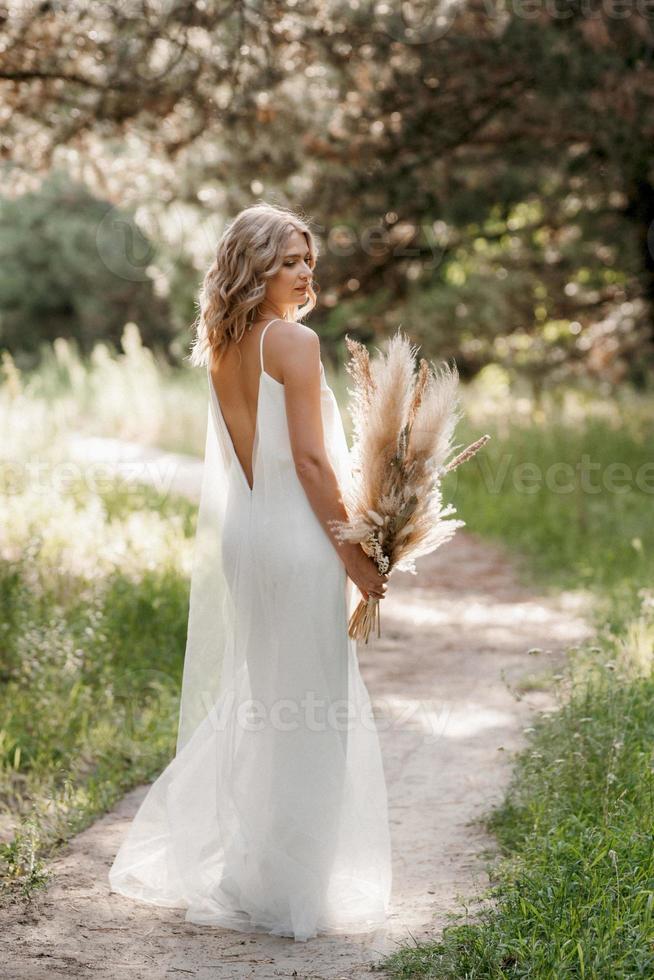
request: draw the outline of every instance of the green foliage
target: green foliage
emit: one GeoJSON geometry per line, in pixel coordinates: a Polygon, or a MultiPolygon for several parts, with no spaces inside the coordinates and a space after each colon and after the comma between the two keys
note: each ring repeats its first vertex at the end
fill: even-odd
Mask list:
{"type": "Polygon", "coordinates": [[[556,976],[620,980],[651,975],[654,970],[653,920],[654,860],[652,817],[654,782],[652,747],[654,736],[654,677],[639,680],[615,674],[606,648],[589,650],[570,671],[566,697],[561,696],[558,712],[536,719],[526,748],[518,759],[505,800],[488,820],[489,829],[496,833],[503,855],[494,872],[495,881],[485,897],[489,900],[474,923],[448,926],[439,942],[403,947],[382,963],[390,977],[489,978],[548,978],[556,976]]]}
{"type": "MultiPolygon", "coordinates": [[[[141,11],[107,0],[101,24],[93,6],[59,6],[46,17],[6,19],[2,92],[6,112],[3,175],[11,197],[18,195],[59,146],[71,143],[100,195],[110,186],[113,200],[138,200],[140,214],[164,224],[174,207],[179,217],[157,243],[157,264],[169,267],[159,284],[169,299],[176,357],[187,348],[187,328],[203,270],[211,260],[220,226],[255,198],[287,204],[311,218],[322,245],[318,274],[325,302],[313,321],[327,320],[330,347],[334,309],[388,292],[385,312],[361,323],[362,336],[382,336],[398,322],[421,337],[428,353],[456,352],[464,377],[496,358],[533,379],[592,376],[613,387],[625,378],[642,385],[653,362],[654,253],[651,244],[654,204],[651,158],[652,106],[651,23],[642,5],[567,4],[563,10],[519,4],[449,4],[447,10],[413,0],[397,5],[375,1],[265,5],[243,21],[238,8],[220,12],[221,29],[216,31],[212,5],[180,4],[141,11]],[[186,227],[189,231],[188,255],[176,257],[186,227]],[[83,146],[93,147],[92,165],[83,157],[83,146]],[[75,110],[82,90],[85,110],[75,110]]],[[[103,288],[101,321],[120,308],[122,298],[103,288]]],[[[141,312],[129,313],[149,339],[141,312]]],[[[42,281],[48,296],[49,252],[42,281]]],[[[92,288],[87,301],[98,315],[92,288]]]]}
{"type": "Polygon", "coordinates": [[[474,531],[501,539],[527,558],[538,578],[560,587],[600,590],[607,599],[618,589],[621,596],[654,579],[654,525],[649,518],[654,492],[654,466],[650,449],[654,435],[654,419],[651,396],[636,397],[627,390],[611,402],[595,402],[598,412],[568,409],[549,399],[539,411],[540,421],[533,421],[533,405],[527,402],[522,422],[514,408],[513,419],[482,417],[483,404],[475,405],[475,388],[465,392],[477,435],[481,425],[493,438],[476,457],[457,471],[455,496],[460,516],[474,515],[474,531]]]}
{"type": "Polygon", "coordinates": [[[527,746],[518,756],[504,802],[485,819],[500,845],[500,856],[491,872],[492,883],[472,915],[459,915],[435,943],[406,943],[377,966],[392,978],[427,977],[454,980],[549,980],[553,977],[623,980],[654,974],[654,838],[652,818],[654,802],[654,592],[646,586],[654,580],[654,539],[650,516],[652,495],[651,466],[652,402],[627,392],[616,402],[585,404],[577,396],[557,404],[548,398],[534,418],[533,405],[501,395],[502,371],[493,372],[495,403],[491,412],[481,384],[466,391],[475,437],[480,425],[494,437],[477,456],[451,477],[445,497],[456,501],[458,513],[477,531],[505,542],[523,558],[525,571],[542,586],[591,589],[596,596],[596,645],[569,649],[566,670],[555,679],[556,710],[538,715],[527,733],[527,746]],[[627,492],[612,492],[610,466],[620,464],[627,492]],[[585,456],[597,465],[584,485],[577,465],[585,456]],[[649,465],[649,490],[636,484],[636,475],[649,465]],[[556,492],[562,476],[570,478],[570,492],[556,492]],[[587,485],[599,487],[599,492],[583,492],[587,485]]]}
{"type": "Polygon", "coordinates": [[[0,371],[0,408],[0,458],[23,459],[31,448],[44,454],[74,432],[98,436],[105,435],[201,456],[204,451],[206,415],[206,379],[201,371],[175,368],[143,344],[137,325],[128,322],[121,337],[121,350],[114,352],[101,341],[95,344],[89,357],[82,356],[76,343],[59,337],[51,347],[42,346],[38,363],[31,371],[21,371],[6,351],[0,371]]]}
{"type": "Polygon", "coordinates": [[[174,754],[180,682],[186,634],[188,592],[186,574],[194,530],[194,507],[146,489],[136,497],[119,488],[94,495],[80,482],[63,494],[51,493],[37,514],[33,488],[3,500],[2,523],[7,529],[0,551],[0,785],[0,814],[12,833],[0,847],[0,889],[27,897],[48,881],[47,859],[58,846],[113,804],[128,788],[152,778],[174,754]]]}
{"type": "Polygon", "coordinates": [[[40,346],[59,337],[73,338],[83,352],[88,352],[99,338],[116,345],[127,321],[137,321],[143,338],[148,345],[165,345],[170,338],[166,303],[156,295],[147,270],[153,261],[154,247],[127,212],[95,197],[84,187],[71,181],[62,171],[53,171],[39,189],[16,198],[0,198],[0,249],[4,260],[0,264],[0,346],[22,354],[31,364],[40,346]]]}

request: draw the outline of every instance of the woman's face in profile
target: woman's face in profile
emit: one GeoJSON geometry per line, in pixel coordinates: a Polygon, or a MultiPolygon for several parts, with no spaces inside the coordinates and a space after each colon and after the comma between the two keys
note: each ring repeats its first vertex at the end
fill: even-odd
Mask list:
{"type": "Polygon", "coordinates": [[[275,276],[268,281],[266,293],[267,298],[281,310],[290,306],[302,306],[308,298],[307,287],[312,281],[311,258],[305,235],[294,229],[288,237],[283,254],[282,264],[275,276]]]}

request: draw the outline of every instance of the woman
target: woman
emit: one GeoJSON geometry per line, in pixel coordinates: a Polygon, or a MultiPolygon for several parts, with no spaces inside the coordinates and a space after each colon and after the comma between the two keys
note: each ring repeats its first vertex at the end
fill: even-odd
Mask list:
{"type": "Polygon", "coordinates": [[[324,377],[318,334],[298,321],[316,305],[312,279],[318,252],[308,224],[287,209],[261,204],[243,210],[226,229],[203,285],[192,363],[206,366],[209,398],[205,462],[196,537],[176,756],[148,791],[108,874],[112,890],[156,905],[185,908],[187,921],[304,940],[320,934],[369,931],[383,925],[389,908],[391,875],[386,791],[378,736],[347,622],[360,596],[384,597],[387,579],[358,544],[338,542],[330,522],[348,518],[342,497],[351,480],[349,452],[336,400],[324,377]]]}

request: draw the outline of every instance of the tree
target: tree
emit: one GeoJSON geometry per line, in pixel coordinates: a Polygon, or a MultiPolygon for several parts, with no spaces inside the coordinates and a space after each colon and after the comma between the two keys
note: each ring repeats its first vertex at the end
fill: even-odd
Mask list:
{"type": "Polygon", "coordinates": [[[0,265],[0,346],[35,356],[42,341],[61,337],[75,338],[81,350],[88,353],[98,338],[118,344],[126,321],[137,322],[145,343],[166,346],[172,333],[165,301],[156,295],[147,271],[154,249],[128,214],[90,195],[84,187],[70,182],[62,173],[54,171],[39,190],[14,199],[0,199],[0,250],[4,259],[0,265]]]}
{"type": "Polygon", "coordinates": [[[618,380],[627,372],[641,380],[652,358],[654,279],[651,227],[654,215],[650,154],[652,131],[652,23],[643,2],[539,4],[502,5],[486,0],[445,8],[411,0],[401,5],[333,2],[170,3],[106,3],[100,8],[78,3],[35,5],[22,20],[7,20],[0,83],[13,116],[2,145],[14,164],[46,166],[59,147],[75,147],[84,162],[93,156],[96,179],[129,200],[142,158],[125,153],[124,136],[138,137],[148,157],[152,194],[162,201],[182,200],[209,214],[230,214],[259,196],[288,203],[322,220],[324,307],[335,340],[348,312],[370,337],[411,316],[424,318],[409,325],[424,337],[427,353],[456,348],[463,372],[474,372],[484,360],[534,341],[532,363],[557,377],[588,370],[618,380]],[[364,301],[383,292],[385,308],[364,301]]]}

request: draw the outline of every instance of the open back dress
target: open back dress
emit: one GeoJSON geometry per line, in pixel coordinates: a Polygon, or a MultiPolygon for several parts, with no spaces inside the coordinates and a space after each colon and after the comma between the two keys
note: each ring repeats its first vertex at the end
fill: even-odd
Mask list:
{"type": "MultiPolygon", "coordinates": [[[[261,332],[259,351],[260,370],[251,488],[226,425],[208,365],[209,400],[203,481],[197,525],[176,755],[149,789],[122,842],[109,873],[111,890],[133,899],[184,910],[186,921],[249,932],[264,932],[303,941],[321,934],[370,932],[383,926],[390,908],[391,858],[386,789],[379,740],[369,696],[360,674],[355,641],[348,636],[348,618],[361,597],[310,504],[295,469],[287,423],[284,386],[265,371],[263,340],[273,320],[261,332]]],[[[338,405],[321,366],[321,403],[325,449],[344,493],[352,480],[350,456],[338,405]]]]}

